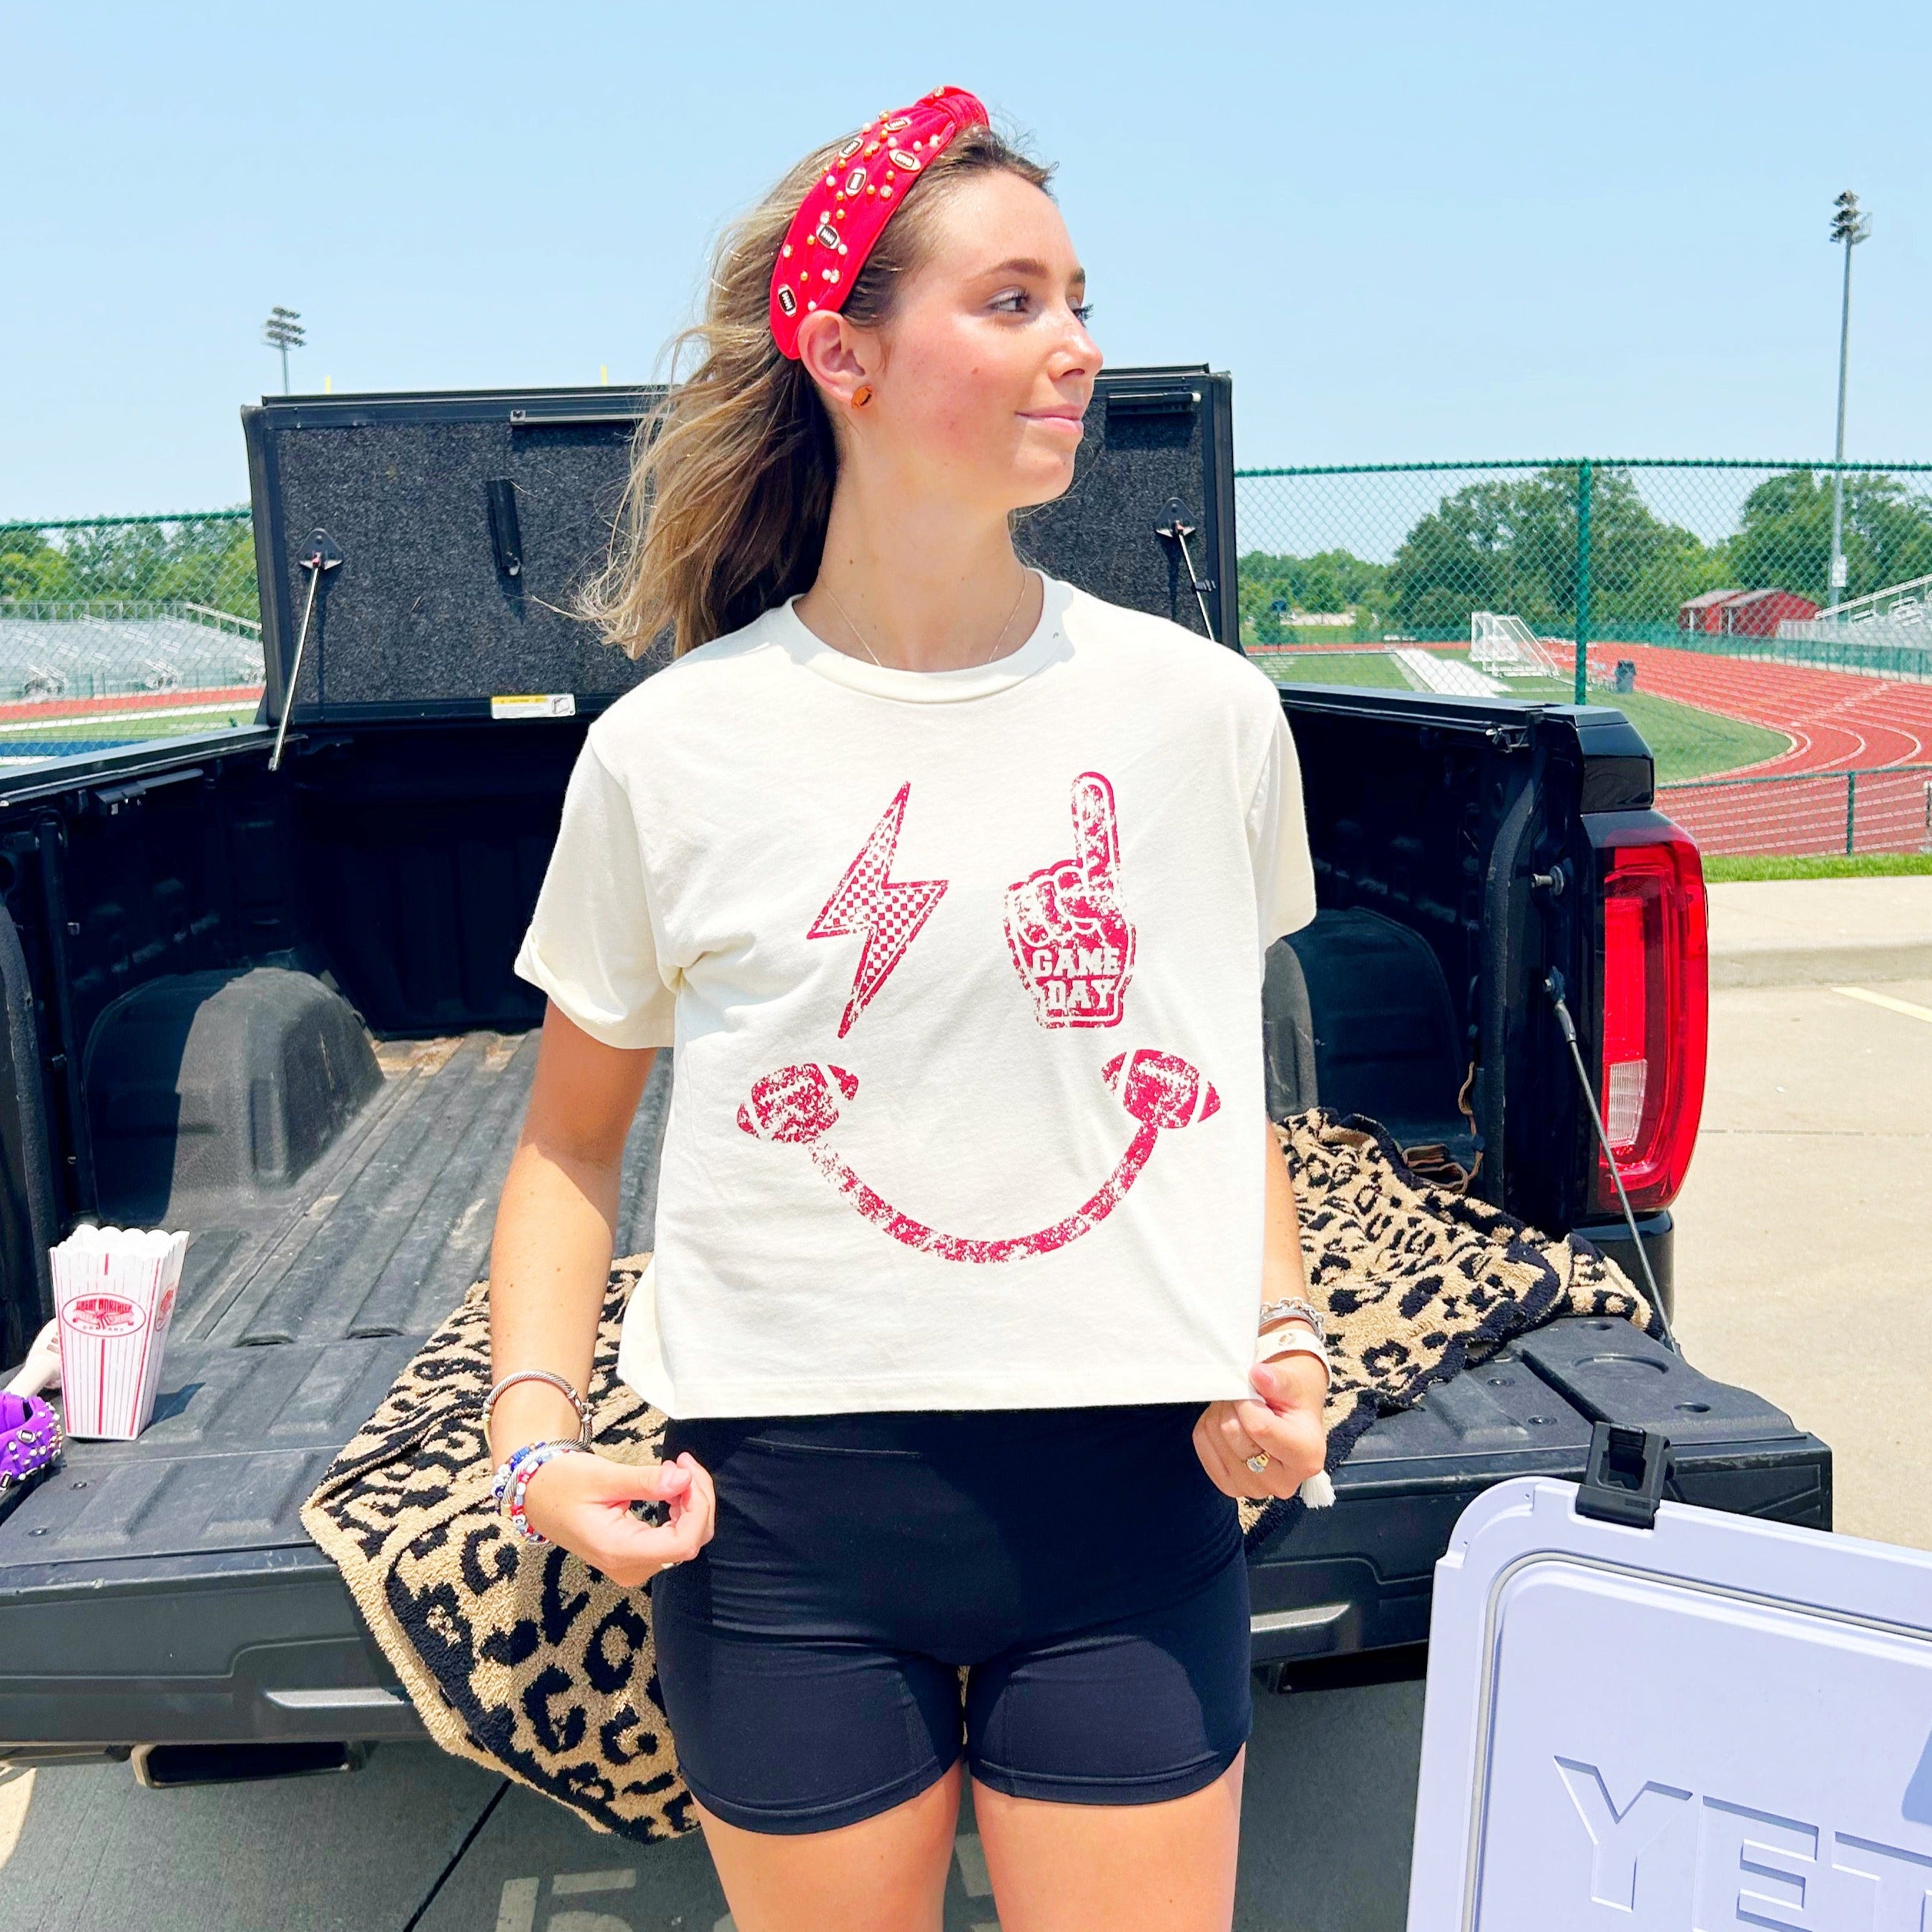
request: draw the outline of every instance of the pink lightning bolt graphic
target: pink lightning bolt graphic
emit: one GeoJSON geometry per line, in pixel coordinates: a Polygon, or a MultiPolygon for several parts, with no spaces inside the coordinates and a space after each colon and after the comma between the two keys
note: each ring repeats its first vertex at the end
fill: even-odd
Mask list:
{"type": "Polygon", "coordinates": [[[911,788],[909,782],[901,788],[810,928],[807,937],[814,939],[863,934],[864,940],[848,1001],[837,1030],[843,1039],[899,962],[947,889],[946,880],[893,881],[889,877],[911,788]]]}

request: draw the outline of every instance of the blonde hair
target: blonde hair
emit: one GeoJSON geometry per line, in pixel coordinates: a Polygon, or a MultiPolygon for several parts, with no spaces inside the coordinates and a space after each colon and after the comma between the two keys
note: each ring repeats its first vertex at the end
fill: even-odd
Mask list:
{"type": "MultiPolygon", "coordinates": [[[[669,628],[677,656],[740,628],[812,583],[820,565],[839,457],[830,416],[804,364],[781,353],[769,326],[769,284],[784,233],[810,186],[836,159],[843,136],[800,160],[757,206],[724,232],[714,253],[704,316],[667,344],[672,370],[686,344],[698,344],[702,357],[688,379],[671,386],[638,427],[628,487],[607,566],[580,596],[578,611],[634,659],[669,628]]],[[[929,258],[938,202],[967,177],[1004,170],[1048,192],[1051,172],[983,124],[964,128],[913,184],[852,284],[842,311],[860,327],[876,327],[889,318],[903,284],[929,258]]]]}

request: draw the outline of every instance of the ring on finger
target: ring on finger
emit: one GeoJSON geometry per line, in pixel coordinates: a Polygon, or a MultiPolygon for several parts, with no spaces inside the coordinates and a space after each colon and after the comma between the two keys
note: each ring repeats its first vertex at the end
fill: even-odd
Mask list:
{"type": "Polygon", "coordinates": [[[1270,1465],[1270,1459],[1269,1453],[1263,1449],[1246,1460],[1246,1467],[1258,1474],[1264,1472],[1270,1465]]]}

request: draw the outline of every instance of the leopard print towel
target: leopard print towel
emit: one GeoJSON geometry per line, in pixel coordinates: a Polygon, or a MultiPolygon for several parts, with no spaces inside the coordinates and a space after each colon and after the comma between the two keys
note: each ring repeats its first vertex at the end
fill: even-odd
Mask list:
{"type": "MultiPolygon", "coordinates": [[[[478,1282],[416,1356],[303,1507],[303,1524],[341,1570],[358,1608],[436,1742],[570,1805],[595,1827],[648,1843],[694,1826],[658,1690],[646,1593],[614,1586],[566,1551],[523,1544],[494,1514],[478,1403],[488,1384],[488,1282],[478,1282]]],[[[1584,1241],[1545,1238],[1494,1208],[1422,1180],[1376,1122],[1312,1109],[1277,1130],[1294,1180],[1312,1298],[1330,1316],[1330,1470],[1339,1466],[1377,1414],[1411,1406],[1428,1385],[1480,1360],[1511,1336],[1563,1315],[1611,1315],[1652,1328],[1651,1310],[1618,1269],[1584,1241]]],[[[600,1326],[591,1399],[599,1450],[628,1461],[655,1459],[665,1419],[614,1377],[622,1312],[647,1258],[639,1255],[613,1265],[600,1326]]],[[[1250,1548],[1290,1524],[1303,1506],[1294,1498],[1240,1506],[1250,1548]]]]}

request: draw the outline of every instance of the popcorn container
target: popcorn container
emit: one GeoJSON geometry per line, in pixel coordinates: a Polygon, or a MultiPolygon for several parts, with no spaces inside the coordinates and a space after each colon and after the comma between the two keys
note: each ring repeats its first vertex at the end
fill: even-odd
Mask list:
{"type": "Polygon", "coordinates": [[[152,1417],[188,1234],[159,1230],[82,1226],[50,1252],[58,1322],[64,1426],[70,1437],[129,1441],[138,1436],[152,1417]]]}

